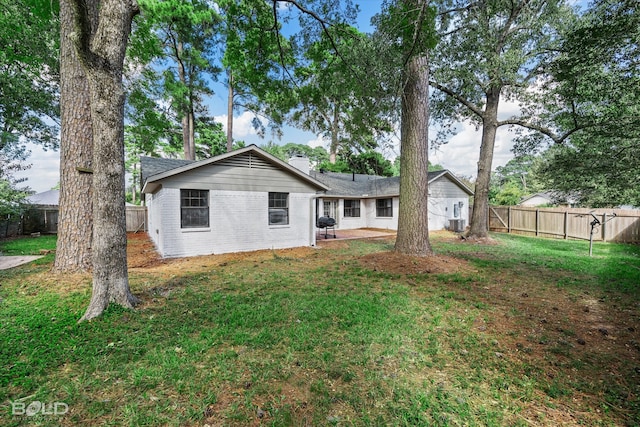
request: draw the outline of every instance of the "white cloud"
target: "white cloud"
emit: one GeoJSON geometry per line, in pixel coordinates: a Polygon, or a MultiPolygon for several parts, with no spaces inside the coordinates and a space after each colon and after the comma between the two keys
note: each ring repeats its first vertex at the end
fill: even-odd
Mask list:
{"type": "Polygon", "coordinates": [[[58,151],[49,150],[45,152],[40,145],[27,144],[27,148],[31,151],[31,155],[27,159],[25,163],[33,165],[28,169],[15,174],[15,178],[27,178],[27,180],[19,185],[20,187],[27,186],[38,193],[50,190],[58,184],[60,179],[59,171],[60,167],[60,155],[58,151]]]}
{"type": "Polygon", "coordinates": [[[307,145],[308,145],[313,148],[319,147],[323,147],[328,149],[329,144],[329,140],[325,139],[323,136],[319,135],[316,138],[311,140],[307,141],[307,145]]]}
{"type": "MultiPolygon", "coordinates": [[[[252,112],[245,111],[239,116],[234,116],[233,127],[233,135],[234,139],[241,139],[248,136],[253,136],[257,135],[256,129],[254,128],[252,123],[255,116],[252,112]]],[[[214,116],[214,119],[218,122],[222,123],[224,132],[227,133],[227,113],[222,115],[214,116]]],[[[264,125],[268,126],[268,121],[262,119],[264,125]]]]}
{"type": "MultiPolygon", "coordinates": [[[[464,122],[458,125],[458,133],[451,138],[448,143],[443,145],[439,149],[430,151],[430,163],[439,164],[458,175],[476,178],[477,172],[477,164],[479,157],[482,134],[482,128],[476,129],[475,125],[468,122],[464,122]]],[[[514,145],[512,133],[505,126],[497,129],[492,166],[493,171],[499,166],[503,166],[515,156],[511,151],[514,145]]],[[[518,102],[511,101],[505,101],[499,107],[499,118],[503,119],[520,114],[518,102]]]]}

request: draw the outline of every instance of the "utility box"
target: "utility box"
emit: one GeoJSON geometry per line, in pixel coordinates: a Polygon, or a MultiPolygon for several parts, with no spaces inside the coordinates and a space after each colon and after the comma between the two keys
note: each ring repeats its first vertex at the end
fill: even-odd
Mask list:
{"type": "Polygon", "coordinates": [[[465,229],[465,220],[463,219],[450,219],[449,222],[449,230],[455,232],[463,232],[465,229]]]}

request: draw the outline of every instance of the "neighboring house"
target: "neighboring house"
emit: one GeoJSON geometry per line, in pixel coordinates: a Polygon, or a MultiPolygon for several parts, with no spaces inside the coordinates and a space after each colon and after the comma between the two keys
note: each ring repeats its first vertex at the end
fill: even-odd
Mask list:
{"type": "Polygon", "coordinates": [[[57,233],[59,209],[59,190],[49,190],[47,191],[27,196],[26,200],[34,207],[36,212],[29,212],[24,220],[24,233],[40,232],[51,233],[57,233]]]}
{"type": "Polygon", "coordinates": [[[187,161],[145,157],[141,158],[142,188],[148,210],[148,232],[162,257],[175,257],[306,246],[313,246],[316,242],[315,218],[316,196],[329,189],[326,185],[253,145],[201,161],[187,161]]]}
{"type": "Polygon", "coordinates": [[[49,190],[44,192],[31,195],[26,198],[29,203],[36,206],[53,206],[57,207],[59,204],[59,190],[49,190]]]}
{"type": "Polygon", "coordinates": [[[522,199],[519,205],[522,206],[536,207],[545,206],[551,206],[572,207],[576,205],[578,199],[574,195],[562,193],[555,191],[545,191],[547,192],[542,192],[531,195],[522,199]]]}
{"type": "Polygon", "coordinates": [[[540,206],[548,206],[554,204],[554,199],[551,193],[545,192],[541,192],[529,196],[522,199],[519,205],[522,206],[529,206],[533,207],[540,206]]]}
{"type": "MultiPolygon", "coordinates": [[[[336,219],[336,229],[379,228],[397,230],[398,226],[399,200],[399,177],[385,177],[356,174],[311,171],[309,175],[331,188],[317,200],[319,216],[328,216],[336,219]]],[[[471,190],[448,170],[429,172],[429,230],[453,229],[462,232],[469,221],[469,197],[474,194],[471,190]]]]}
{"type": "MultiPolygon", "coordinates": [[[[58,233],[59,206],[60,190],[50,190],[43,192],[27,196],[26,200],[31,204],[34,209],[28,212],[24,220],[24,233],[40,232],[51,233],[58,233]]],[[[145,222],[145,208],[128,203],[126,203],[126,221],[127,231],[138,231],[144,228],[145,222]]]]}

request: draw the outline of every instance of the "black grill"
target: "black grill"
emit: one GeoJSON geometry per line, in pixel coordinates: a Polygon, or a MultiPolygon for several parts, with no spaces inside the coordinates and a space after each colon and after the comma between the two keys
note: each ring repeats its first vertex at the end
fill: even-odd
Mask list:
{"type": "Polygon", "coordinates": [[[335,231],[335,226],[336,222],[334,218],[328,217],[319,217],[316,222],[316,225],[318,228],[325,229],[324,236],[326,240],[329,237],[328,232],[329,229],[331,229],[333,233],[333,238],[336,238],[335,231]]]}
{"type": "Polygon", "coordinates": [[[322,228],[330,227],[334,227],[336,222],[334,218],[328,217],[319,217],[317,221],[317,227],[322,228]]]}

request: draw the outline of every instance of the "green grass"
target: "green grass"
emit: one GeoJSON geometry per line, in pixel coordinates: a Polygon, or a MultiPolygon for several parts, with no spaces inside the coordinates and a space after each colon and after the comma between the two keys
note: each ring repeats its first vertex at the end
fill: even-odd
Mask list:
{"type": "Polygon", "coordinates": [[[34,255],[39,255],[41,250],[54,250],[56,246],[57,235],[41,235],[43,236],[25,238],[11,239],[3,241],[0,241],[0,253],[5,256],[34,255]]]}
{"type": "MultiPolygon", "coordinates": [[[[88,286],[49,287],[44,281],[53,256],[43,262],[0,272],[0,425],[243,425],[296,426],[300,425],[411,426],[473,425],[477,426],[578,424],[583,425],[636,425],[640,415],[637,330],[640,272],[640,246],[597,244],[592,259],[584,242],[546,240],[496,234],[497,245],[456,244],[437,236],[432,239],[436,252],[469,261],[468,272],[409,275],[364,269],[357,257],[393,248],[388,241],[356,241],[299,258],[275,252],[270,259],[244,258],[198,272],[185,269],[173,278],[152,270],[130,272],[131,289],[145,301],[135,312],[112,306],[97,321],[77,324],[90,297],[88,286]],[[27,402],[64,402],[70,407],[67,415],[12,416],[11,403],[22,397],[27,402]],[[585,315],[585,322],[597,313],[610,330],[608,337],[583,334],[591,330],[574,318],[585,315]],[[598,301],[598,312],[582,310],[585,299],[598,301]],[[575,343],[584,336],[586,347],[575,343]]],[[[56,241],[46,236],[3,242],[0,251],[17,253],[50,249],[56,241]]],[[[56,282],[72,281],[72,277],[58,276],[56,282]]]]}

